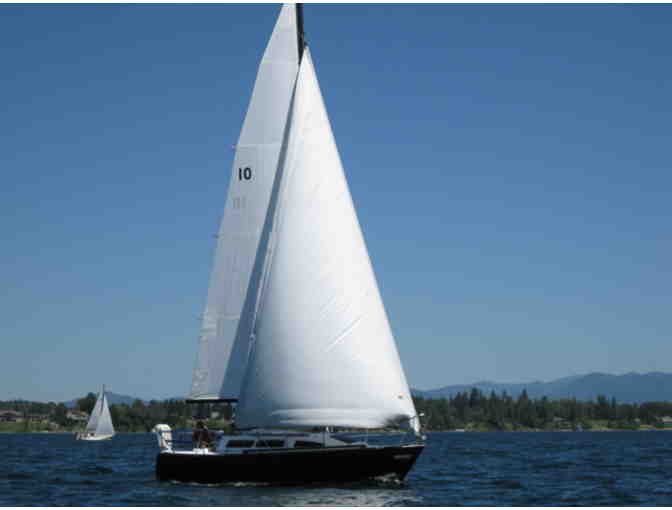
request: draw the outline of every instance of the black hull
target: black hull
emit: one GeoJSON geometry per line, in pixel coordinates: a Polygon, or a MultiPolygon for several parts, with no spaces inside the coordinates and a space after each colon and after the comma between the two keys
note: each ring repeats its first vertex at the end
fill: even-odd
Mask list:
{"type": "Polygon", "coordinates": [[[400,480],[404,478],[425,446],[419,445],[380,447],[331,447],[316,449],[294,449],[266,451],[260,452],[250,451],[240,454],[205,455],[199,454],[162,452],[157,455],[156,473],[159,480],[206,483],[249,482],[292,484],[319,482],[345,482],[365,480],[382,475],[395,474],[400,480]]]}

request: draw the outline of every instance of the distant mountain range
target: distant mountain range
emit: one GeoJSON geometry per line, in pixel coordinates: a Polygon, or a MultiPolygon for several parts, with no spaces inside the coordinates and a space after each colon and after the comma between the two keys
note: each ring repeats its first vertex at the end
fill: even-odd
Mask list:
{"type": "MultiPolygon", "coordinates": [[[[107,399],[110,405],[121,404],[125,404],[130,405],[139,398],[126,395],[122,395],[110,392],[106,392],[107,399]]],[[[73,408],[77,406],[77,400],[84,398],[86,394],[74,399],[69,401],[63,402],[67,408],[73,408]]],[[[97,395],[98,391],[92,393],[97,395]]]]}
{"type": "MultiPolygon", "coordinates": [[[[655,372],[643,373],[633,372],[621,375],[598,373],[566,377],[547,382],[537,381],[526,383],[502,383],[483,381],[465,385],[451,385],[436,389],[428,390],[412,389],[413,395],[429,398],[450,398],[458,393],[469,392],[475,387],[487,395],[493,391],[498,394],[504,392],[513,397],[518,397],[525,389],[530,398],[540,398],[545,396],[550,399],[573,398],[580,400],[595,400],[598,395],[603,395],[610,399],[614,398],[620,403],[634,403],[650,401],[672,401],[672,373],[655,372]]],[[[109,404],[126,404],[130,406],[138,397],[107,392],[109,404]]],[[[77,398],[63,403],[69,408],[76,407],[77,398]]],[[[185,397],[177,397],[173,400],[181,400],[185,397]]],[[[140,399],[147,404],[148,400],[140,399]]]]}
{"type": "Polygon", "coordinates": [[[462,392],[469,392],[472,388],[476,388],[488,395],[493,391],[498,394],[504,392],[515,398],[525,390],[530,398],[540,398],[546,395],[549,399],[572,398],[579,400],[595,400],[598,395],[603,395],[610,399],[615,398],[618,403],[633,403],[649,401],[672,401],[672,373],[652,372],[643,374],[632,372],[622,375],[613,375],[601,373],[592,373],[584,375],[565,377],[548,382],[538,381],[527,383],[500,383],[484,381],[468,385],[453,385],[431,390],[412,390],[412,394],[428,398],[448,398],[462,392]]]}

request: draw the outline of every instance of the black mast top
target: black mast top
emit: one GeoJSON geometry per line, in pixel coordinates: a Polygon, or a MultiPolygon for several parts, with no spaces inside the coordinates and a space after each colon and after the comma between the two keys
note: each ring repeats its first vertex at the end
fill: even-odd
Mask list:
{"type": "Polygon", "coordinates": [[[298,48],[299,62],[301,61],[303,54],[304,47],[306,46],[304,34],[303,19],[303,3],[297,3],[296,6],[297,30],[298,48]]]}

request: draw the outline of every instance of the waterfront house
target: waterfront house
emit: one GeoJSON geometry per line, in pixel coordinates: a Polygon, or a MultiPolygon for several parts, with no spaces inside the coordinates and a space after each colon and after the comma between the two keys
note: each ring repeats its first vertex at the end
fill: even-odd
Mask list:
{"type": "Polygon", "coordinates": [[[23,413],[12,410],[0,410],[0,422],[23,422],[23,413]]]}
{"type": "Polygon", "coordinates": [[[66,418],[73,421],[80,421],[84,422],[88,421],[89,416],[87,413],[77,410],[68,410],[66,414],[66,418]]]}

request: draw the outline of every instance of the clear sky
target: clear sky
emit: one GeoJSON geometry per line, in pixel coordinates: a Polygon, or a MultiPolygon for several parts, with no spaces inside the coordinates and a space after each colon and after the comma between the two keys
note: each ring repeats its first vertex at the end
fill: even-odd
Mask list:
{"type": "MultiPolygon", "coordinates": [[[[591,372],[672,371],[672,244],[670,235],[672,118],[672,5],[305,5],[306,31],[332,124],[409,383],[419,389],[479,381],[522,382],[591,372]]],[[[66,400],[107,384],[111,391],[146,398],[181,396],[188,392],[217,231],[233,155],[259,61],[279,9],[273,5],[4,5],[0,6],[0,399],[66,400]]]]}

